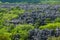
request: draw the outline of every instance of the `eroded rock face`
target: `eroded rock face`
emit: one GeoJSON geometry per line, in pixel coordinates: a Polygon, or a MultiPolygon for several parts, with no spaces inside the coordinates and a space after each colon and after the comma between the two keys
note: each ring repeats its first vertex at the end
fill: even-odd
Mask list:
{"type": "MultiPolygon", "coordinates": [[[[37,5],[33,4],[17,4],[19,5],[15,4],[2,4],[0,7],[4,7],[2,8],[6,7],[4,8],[10,8],[12,6],[16,7],[17,6],[18,6],[23,9],[26,10],[24,14],[20,15],[17,19],[13,19],[10,21],[9,22],[9,23],[18,24],[25,24],[25,23],[29,24],[33,24],[33,26],[36,22],[38,26],[39,25],[45,25],[46,24],[45,19],[50,18],[51,20],[49,21],[54,22],[54,20],[58,17],[60,17],[60,5],[47,5],[35,4],[37,5]],[[8,5],[9,5],[9,6],[8,7],[8,5]],[[30,10],[30,11],[29,12],[29,10],[30,10]]],[[[56,30],[56,33],[53,29],[51,30],[47,30],[49,29],[44,30],[34,29],[35,30],[31,30],[29,33],[29,40],[47,40],[48,36],[53,36],[57,37],[60,36],[60,29],[58,30],[56,30]]],[[[16,38],[21,39],[19,37],[16,38]]],[[[15,34],[15,36],[16,36],[16,35],[15,34]]],[[[15,38],[15,37],[14,36],[14,38],[15,38]]]]}
{"type": "Polygon", "coordinates": [[[38,29],[30,30],[29,33],[29,38],[27,39],[32,40],[47,40],[49,36],[50,37],[54,37],[52,36],[57,37],[59,37],[60,35],[60,29],[58,28],[55,29],[57,30],[50,29],[52,30],[46,29],[42,30],[38,29]]]}
{"type": "Polygon", "coordinates": [[[19,7],[25,10],[25,13],[21,15],[16,19],[11,20],[10,23],[19,24],[19,23],[22,24],[26,23],[29,24],[33,24],[33,25],[37,22],[41,25],[45,25],[46,24],[45,19],[50,18],[52,23],[53,21],[54,23],[54,20],[58,17],[60,17],[60,5],[54,5],[42,4],[1,4],[0,7],[1,9],[1,7],[6,8],[11,8],[11,6],[16,7],[18,6],[19,7]]]}
{"type": "MultiPolygon", "coordinates": [[[[14,19],[11,21],[9,21],[15,24],[21,23],[22,24],[26,23],[31,24],[35,24],[37,22],[42,25],[45,25],[46,22],[45,21],[46,18],[50,18],[52,22],[56,19],[54,18],[60,17],[60,5],[50,5],[44,4],[46,5],[36,4],[18,4],[19,7],[25,10],[26,10],[24,14],[18,17],[18,19],[14,19]],[[38,19],[39,21],[40,22],[37,21],[38,19]],[[29,11],[30,9],[30,13],[29,11]]],[[[4,5],[1,5],[1,7],[5,7],[5,5],[8,9],[10,7],[12,6],[16,7],[18,5],[16,4],[11,4],[13,5],[9,4],[2,4],[4,5]],[[8,7],[7,5],[8,5],[10,6],[8,7]]]]}

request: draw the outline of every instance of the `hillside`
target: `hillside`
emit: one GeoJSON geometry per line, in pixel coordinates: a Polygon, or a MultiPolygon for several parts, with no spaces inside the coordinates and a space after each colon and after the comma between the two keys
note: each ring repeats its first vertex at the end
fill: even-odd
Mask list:
{"type": "Polygon", "coordinates": [[[0,40],[60,40],[60,0],[0,0],[0,40]]]}
{"type": "Polygon", "coordinates": [[[44,5],[40,4],[1,4],[0,7],[0,40],[46,40],[44,39],[49,40],[56,40],[56,39],[60,40],[60,5],[54,5],[42,4],[44,5]],[[51,38],[52,37],[54,38],[51,38]]]}

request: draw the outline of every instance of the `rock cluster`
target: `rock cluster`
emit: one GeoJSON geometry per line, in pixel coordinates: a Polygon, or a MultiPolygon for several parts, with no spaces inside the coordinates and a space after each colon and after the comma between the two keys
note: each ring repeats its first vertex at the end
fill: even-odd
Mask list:
{"type": "MultiPolygon", "coordinates": [[[[53,21],[58,17],[60,17],[60,5],[45,5],[35,4],[37,5],[33,4],[28,4],[30,5],[27,4],[23,5],[22,4],[18,5],[18,6],[26,11],[25,12],[23,15],[21,15],[16,19],[11,20],[10,23],[19,24],[19,23],[22,24],[26,23],[29,24],[35,24],[37,22],[41,25],[45,25],[46,24],[45,20],[48,18],[52,19],[51,20],[51,22],[55,22],[53,21]]],[[[15,5],[17,5],[16,3],[15,5]]],[[[13,5],[13,4],[12,3],[12,5],[13,5]]],[[[11,6],[11,5],[10,4],[10,6],[11,6]]]]}
{"type": "Polygon", "coordinates": [[[60,35],[60,28],[56,28],[55,30],[51,29],[52,30],[46,29],[42,30],[36,29],[30,31],[29,34],[29,40],[47,40],[49,36],[50,37],[54,37],[52,36],[57,37],[59,37],[60,35]]]}

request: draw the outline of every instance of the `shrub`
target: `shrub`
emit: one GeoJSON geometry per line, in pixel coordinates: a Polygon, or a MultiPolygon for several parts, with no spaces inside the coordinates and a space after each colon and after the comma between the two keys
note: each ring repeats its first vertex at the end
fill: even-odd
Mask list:
{"type": "Polygon", "coordinates": [[[27,40],[28,36],[29,29],[30,30],[34,29],[34,26],[28,24],[20,25],[20,24],[16,26],[17,27],[12,30],[12,34],[20,33],[20,35],[21,39],[26,40],[27,40]]]}
{"type": "Polygon", "coordinates": [[[50,29],[54,29],[58,27],[60,28],[60,23],[49,23],[49,24],[42,26],[38,27],[41,29],[46,29],[46,28],[50,29]]]}
{"type": "Polygon", "coordinates": [[[0,32],[0,40],[12,40],[10,38],[10,34],[8,33],[3,33],[1,34],[0,32]]]}
{"type": "MultiPolygon", "coordinates": [[[[11,40],[11,37],[9,37],[13,34],[11,32],[7,32],[9,31],[7,26],[2,26],[4,27],[0,29],[0,40],[11,40]]],[[[11,24],[9,27],[12,26],[11,24]]]]}
{"type": "Polygon", "coordinates": [[[54,22],[60,22],[60,18],[58,17],[57,17],[54,22]]]}

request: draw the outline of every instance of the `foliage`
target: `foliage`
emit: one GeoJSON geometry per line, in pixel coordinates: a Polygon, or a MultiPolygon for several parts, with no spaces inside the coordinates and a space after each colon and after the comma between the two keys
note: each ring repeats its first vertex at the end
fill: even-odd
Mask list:
{"type": "Polygon", "coordinates": [[[60,18],[58,17],[57,17],[54,22],[60,22],[60,18]]]}
{"type": "Polygon", "coordinates": [[[13,29],[12,32],[14,34],[19,33],[21,38],[21,39],[26,40],[27,40],[28,36],[29,29],[30,30],[34,29],[34,26],[26,24],[22,25],[18,24],[20,25],[15,26],[17,27],[13,29]]]}
{"type": "Polygon", "coordinates": [[[44,22],[47,23],[45,24],[51,23],[51,18],[46,18],[44,22]]]}
{"type": "MultiPolygon", "coordinates": [[[[42,7],[42,10],[37,7],[37,8],[35,8],[35,9],[34,8],[30,10],[30,7],[29,10],[26,10],[19,7],[12,7],[10,9],[9,8],[0,8],[0,40],[12,40],[12,38],[14,38],[14,35],[19,34],[20,35],[20,40],[28,40],[29,32],[30,32],[30,30],[33,30],[34,32],[35,28],[38,28],[38,29],[46,29],[47,28],[47,29],[54,29],[58,27],[60,28],[60,17],[58,16],[59,15],[59,13],[55,13],[52,11],[52,13],[50,13],[51,12],[51,10],[53,10],[56,11],[56,9],[58,9],[57,11],[60,11],[59,7],[57,8],[50,9],[51,7],[48,9],[48,8],[47,9],[46,8],[44,9],[44,7],[42,7]],[[47,11],[46,13],[40,13],[40,12],[44,12],[47,11]],[[17,24],[15,20],[17,20],[18,23],[17,24]],[[13,22],[9,22],[13,20],[13,22]],[[57,17],[55,17],[55,14],[57,17]],[[21,24],[20,22],[22,22],[21,24]],[[25,12],[27,12],[25,13],[25,12]],[[39,13],[37,14],[37,13],[39,13]],[[50,14],[52,14],[50,15],[50,14]],[[53,15],[51,16],[51,15],[53,15]],[[34,10],[33,9],[34,9],[34,10]],[[44,10],[43,9],[44,9],[44,10]],[[43,11],[42,11],[43,10],[43,11]],[[52,13],[53,13],[53,14],[52,13]],[[13,22],[14,22],[14,23],[13,22]]],[[[33,34],[33,31],[31,35],[33,34]]],[[[29,5],[27,5],[28,7],[29,5]]],[[[39,6],[38,4],[37,6],[39,6]]],[[[25,8],[28,9],[28,8],[25,8]]],[[[34,7],[34,6],[33,6],[34,7]]],[[[32,7],[31,7],[32,8],[32,7]]]]}
{"type": "Polygon", "coordinates": [[[49,24],[42,26],[40,26],[40,29],[56,29],[58,26],[60,29],[60,23],[49,23],[49,24]]]}
{"type": "Polygon", "coordinates": [[[20,15],[21,15],[26,11],[22,9],[21,9],[18,7],[15,8],[10,8],[12,9],[4,8],[0,8],[0,40],[11,40],[11,37],[9,36],[12,36],[12,32],[11,32],[14,28],[15,27],[14,24],[9,24],[8,20],[9,21],[15,18],[16,18],[20,15]]]}
{"type": "Polygon", "coordinates": [[[10,38],[10,34],[9,33],[5,33],[1,34],[0,32],[0,40],[12,40],[10,38]]]}
{"type": "Polygon", "coordinates": [[[0,8],[0,24],[3,25],[6,21],[16,18],[20,15],[22,15],[25,11],[25,10],[18,7],[14,8],[10,8],[12,9],[4,8],[0,8]]]}
{"type": "Polygon", "coordinates": [[[48,40],[59,40],[60,39],[60,35],[59,37],[56,37],[52,36],[54,37],[49,37],[48,40]]]}
{"type": "Polygon", "coordinates": [[[8,27],[3,27],[5,28],[0,29],[0,40],[11,40],[10,35],[11,37],[11,33],[8,33],[7,28],[8,27]]]}

